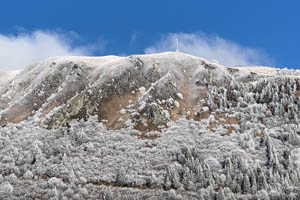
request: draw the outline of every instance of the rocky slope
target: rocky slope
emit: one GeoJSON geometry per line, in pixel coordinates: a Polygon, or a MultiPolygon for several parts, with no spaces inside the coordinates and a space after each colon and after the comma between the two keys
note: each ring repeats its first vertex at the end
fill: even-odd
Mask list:
{"type": "Polygon", "coordinates": [[[227,67],[182,53],[163,53],[159,54],[122,57],[111,56],[103,57],[64,57],[52,58],[29,67],[13,79],[0,84],[0,169],[0,196],[5,199],[151,199],[300,199],[300,129],[299,125],[300,93],[300,71],[262,67],[227,67]]]}

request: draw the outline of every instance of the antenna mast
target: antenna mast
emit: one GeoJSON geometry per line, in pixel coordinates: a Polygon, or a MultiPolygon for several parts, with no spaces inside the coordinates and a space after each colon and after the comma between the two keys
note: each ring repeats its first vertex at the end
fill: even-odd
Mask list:
{"type": "Polygon", "coordinates": [[[175,44],[177,44],[176,48],[176,52],[179,52],[179,41],[178,36],[176,41],[177,43],[175,44]]]}

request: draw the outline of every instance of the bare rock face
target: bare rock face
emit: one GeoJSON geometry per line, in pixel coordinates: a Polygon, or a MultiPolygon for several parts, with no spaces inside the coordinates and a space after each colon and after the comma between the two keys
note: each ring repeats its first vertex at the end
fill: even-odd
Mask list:
{"type": "Polygon", "coordinates": [[[87,120],[89,116],[94,115],[98,116],[99,121],[103,121],[113,128],[121,128],[125,126],[124,121],[128,120],[137,125],[142,121],[154,127],[166,124],[172,117],[179,118],[167,113],[170,109],[181,113],[180,116],[185,116],[186,112],[191,112],[192,107],[196,106],[199,100],[208,95],[204,81],[212,81],[217,85],[221,85],[231,77],[227,71],[201,59],[182,54],[167,53],[163,54],[140,56],[132,56],[125,58],[112,57],[96,58],[76,57],[54,58],[38,64],[27,69],[1,88],[0,98],[1,118],[0,123],[3,127],[8,123],[18,123],[31,117],[49,128],[55,128],[67,125],[70,119],[82,119],[87,120]],[[201,98],[192,92],[200,87],[203,92],[201,98]],[[122,109],[126,109],[125,114],[119,115],[122,109]],[[122,116],[124,120],[119,120],[122,116]]]}

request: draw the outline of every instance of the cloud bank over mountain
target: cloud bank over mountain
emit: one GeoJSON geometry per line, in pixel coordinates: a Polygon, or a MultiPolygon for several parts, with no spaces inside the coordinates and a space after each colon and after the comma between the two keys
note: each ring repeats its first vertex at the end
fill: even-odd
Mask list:
{"type": "MultiPolygon", "coordinates": [[[[0,71],[6,71],[22,69],[27,66],[36,62],[38,62],[50,57],[61,56],[85,56],[104,54],[107,46],[107,41],[100,39],[92,43],[89,42],[82,45],[82,39],[80,35],[73,31],[54,30],[35,30],[37,31],[29,32],[23,31],[14,35],[0,34],[0,71]]],[[[235,66],[240,65],[244,66],[257,65],[273,65],[272,59],[269,58],[262,50],[244,47],[232,41],[226,40],[220,37],[199,33],[171,33],[162,36],[160,40],[155,42],[143,51],[148,54],[153,53],[157,53],[176,50],[176,41],[179,37],[179,48],[181,52],[210,60],[216,61],[223,65],[230,66],[235,66]]],[[[136,39],[136,33],[130,39],[128,50],[131,48],[136,39]]]]}
{"type": "Polygon", "coordinates": [[[210,60],[214,60],[219,62],[220,64],[228,66],[235,66],[240,65],[244,66],[257,65],[273,65],[272,59],[270,59],[262,50],[244,47],[232,41],[226,40],[217,36],[214,36],[201,33],[170,33],[162,36],[160,40],[145,49],[145,53],[149,54],[154,53],[158,53],[168,51],[176,51],[176,41],[179,37],[179,48],[180,52],[189,54],[210,60]]]}
{"type": "Polygon", "coordinates": [[[73,32],[51,31],[39,30],[35,30],[37,31],[26,33],[20,33],[16,35],[10,35],[0,34],[0,70],[11,70],[16,69],[23,68],[28,65],[42,60],[50,57],[57,56],[82,55],[91,55],[94,47],[89,45],[85,46],[73,46],[72,43],[74,39],[78,38],[77,34],[73,32]]]}

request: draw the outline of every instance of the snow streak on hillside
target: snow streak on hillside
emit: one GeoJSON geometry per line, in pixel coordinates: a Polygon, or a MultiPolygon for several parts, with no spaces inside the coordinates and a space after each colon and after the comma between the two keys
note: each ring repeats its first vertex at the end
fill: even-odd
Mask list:
{"type": "Polygon", "coordinates": [[[164,53],[159,54],[124,57],[109,56],[105,57],[62,57],[52,58],[29,67],[10,81],[0,82],[0,171],[0,197],[10,199],[202,199],[300,199],[300,129],[299,125],[300,93],[300,72],[296,70],[285,70],[263,67],[246,67],[240,68],[226,67],[195,57],[179,53],[164,53]]]}

